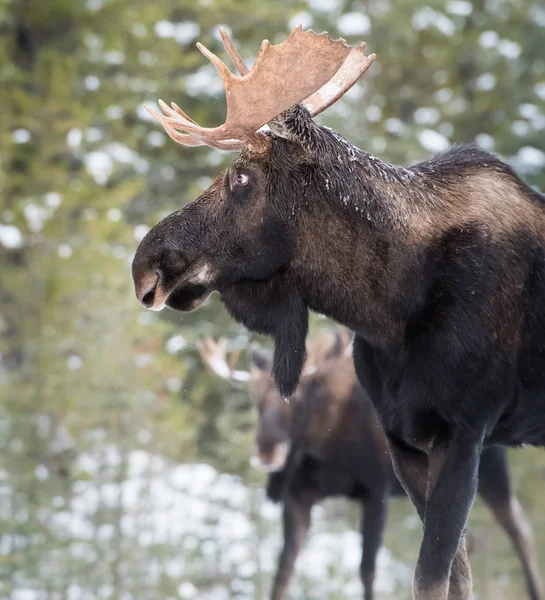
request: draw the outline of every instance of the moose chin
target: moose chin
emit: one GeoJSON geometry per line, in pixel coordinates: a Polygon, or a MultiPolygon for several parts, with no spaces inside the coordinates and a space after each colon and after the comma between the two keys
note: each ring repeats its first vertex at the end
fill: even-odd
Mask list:
{"type": "Polygon", "coordinates": [[[283,397],[292,395],[304,366],[309,309],[325,315],[355,331],[353,360],[359,381],[371,399],[388,440],[395,471],[424,523],[424,534],[413,582],[415,600],[471,599],[471,575],[463,533],[476,492],[480,457],[484,445],[545,444],[545,197],[526,185],[504,161],[471,145],[459,145],[410,167],[392,165],[354,146],[337,133],[314,122],[313,118],[341,97],[371,66],[375,55],[365,56],[365,43],[353,48],[343,41],[297,28],[278,46],[265,41],[250,71],[223,31],[224,47],[241,75],[235,76],[217,56],[198,45],[220,72],[227,94],[227,121],[218,128],[202,128],[176,105],[159,102],[164,115],[150,111],[173,140],[185,146],[207,146],[240,153],[200,197],[158,223],[143,239],[133,261],[133,275],[137,297],[146,308],[194,309],[213,291],[218,291],[228,312],[249,329],[275,338],[272,375],[283,397]]]}

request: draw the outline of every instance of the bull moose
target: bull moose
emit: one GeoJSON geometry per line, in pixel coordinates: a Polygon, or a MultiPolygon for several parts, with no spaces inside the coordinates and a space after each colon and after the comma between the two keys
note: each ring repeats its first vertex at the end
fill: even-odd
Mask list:
{"type": "Polygon", "coordinates": [[[272,374],[284,398],[295,390],[304,364],[309,309],[325,315],[355,331],[353,358],[358,379],[369,395],[387,436],[395,471],[423,521],[423,537],[413,579],[413,595],[416,600],[466,600],[472,596],[471,572],[463,534],[476,491],[481,450],[488,444],[545,446],[545,197],[522,181],[512,168],[496,156],[471,145],[458,145],[410,167],[394,166],[350,144],[341,135],[314,122],[313,118],[342,96],[372,64],[375,55],[366,56],[364,43],[356,47],[298,27],[278,46],[264,41],[252,70],[248,69],[224,31],[224,46],[241,75],[235,76],[217,56],[198,45],[219,71],[226,89],[227,119],[219,128],[201,128],[174,103],[171,107],[160,101],[164,115],[151,111],[174,140],[186,146],[205,145],[241,153],[199,198],[163,219],[148,232],[137,249],[132,265],[136,296],[145,307],[159,311],[165,305],[182,312],[195,309],[215,290],[231,315],[249,329],[275,338],[272,374]]]}
{"type": "MultiPolygon", "coordinates": [[[[336,330],[334,337],[324,332],[313,343],[307,342],[307,359],[299,384],[288,405],[279,394],[270,376],[270,359],[263,350],[254,346],[249,353],[251,371],[234,369],[238,356],[236,351],[228,360],[225,339],[216,342],[210,338],[198,343],[199,352],[210,370],[224,379],[248,383],[258,406],[257,455],[251,459],[269,472],[267,494],[272,501],[281,502],[283,507],[284,541],[270,598],[280,600],[284,597],[298,556],[309,528],[312,506],[328,497],[341,496],[358,501],[362,509],[361,525],[363,544],[360,571],[365,600],[372,600],[376,558],[381,545],[390,495],[403,496],[404,492],[394,473],[388,451],[387,440],[371,402],[357,381],[350,354],[351,340],[346,331],[336,330]]],[[[505,448],[494,446],[483,450],[479,470],[478,492],[510,539],[523,567],[529,598],[533,600],[545,600],[530,526],[517,498],[512,494],[505,448]]]]}

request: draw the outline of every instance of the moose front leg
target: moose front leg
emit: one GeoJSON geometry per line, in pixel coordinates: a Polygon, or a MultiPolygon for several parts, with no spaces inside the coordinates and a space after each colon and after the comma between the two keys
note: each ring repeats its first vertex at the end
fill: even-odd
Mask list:
{"type": "MultiPolygon", "coordinates": [[[[412,448],[404,444],[400,439],[389,437],[389,445],[394,469],[398,478],[414,505],[423,523],[425,523],[427,498],[435,486],[438,474],[443,465],[445,454],[445,446],[438,444],[430,449],[430,458],[423,452],[412,448]]],[[[471,598],[471,574],[465,546],[465,539],[463,539],[458,548],[450,572],[450,583],[444,587],[448,590],[448,600],[454,600],[471,598]]],[[[419,600],[426,596],[414,596],[419,600]]]]}
{"type": "Polygon", "coordinates": [[[303,497],[296,497],[288,493],[285,498],[283,512],[284,542],[283,548],[280,555],[277,571],[271,596],[271,600],[281,600],[284,596],[287,587],[294,570],[295,562],[305,540],[310,524],[311,509],[314,503],[314,499],[307,495],[303,497]]]}
{"type": "Polygon", "coordinates": [[[362,520],[363,548],[360,569],[360,573],[364,590],[364,600],[373,600],[374,596],[373,590],[376,564],[376,557],[381,546],[386,521],[388,502],[388,497],[381,495],[373,495],[362,504],[363,511],[362,520]]]}
{"type": "Polygon", "coordinates": [[[463,539],[463,535],[469,513],[477,491],[479,462],[482,448],[482,436],[470,435],[465,432],[458,432],[449,438],[447,446],[438,446],[435,456],[433,447],[430,453],[428,492],[424,520],[424,535],[414,576],[413,593],[415,600],[467,600],[471,598],[471,576],[463,539]],[[453,588],[449,589],[449,581],[453,588]]]}

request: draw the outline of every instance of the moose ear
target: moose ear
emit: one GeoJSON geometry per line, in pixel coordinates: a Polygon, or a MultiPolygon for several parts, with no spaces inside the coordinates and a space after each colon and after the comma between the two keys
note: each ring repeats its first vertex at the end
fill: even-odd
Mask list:
{"type": "Polygon", "coordinates": [[[316,149],[317,140],[319,137],[319,128],[314,122],[308,110],[301,104],[297,104],[268,123],[271,130],[277,136],[297,143],[302,146],[304,150],[311,151],[316,149]]]}
{"type": "Polygon", "coordinates": [[[250,349],[249,357],[251,364],[261,371],[270,371],[271,366],[269,358],[265,351],[257,345],[253,344],[250,349]]]}

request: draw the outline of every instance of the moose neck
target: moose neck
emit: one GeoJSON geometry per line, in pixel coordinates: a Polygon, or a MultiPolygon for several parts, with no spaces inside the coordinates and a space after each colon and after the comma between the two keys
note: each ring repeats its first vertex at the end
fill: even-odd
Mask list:
{"type": "Polygon", "coordinates": [[[414,243],[415,233],[412,229],[405,181],[416,177],[410,170],[389,165],[372,156],[352,148],[348,144],[344,154],[338,154],[338,164],[317,171],[316,178],[324,180],[315,204],[301,214],[299,222],[300,243],[292,269],[306,305],[313,310],[330,317],[362,335],[372,343],[383,345],[395,344],[402,336],[411,313],[419,299],[422,279],[418,256],[418,244],[414,243]]]}

